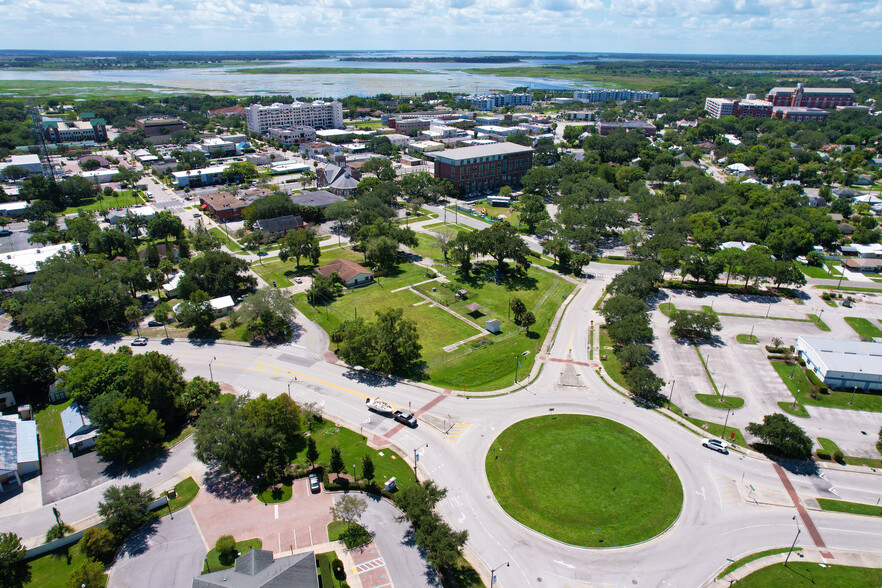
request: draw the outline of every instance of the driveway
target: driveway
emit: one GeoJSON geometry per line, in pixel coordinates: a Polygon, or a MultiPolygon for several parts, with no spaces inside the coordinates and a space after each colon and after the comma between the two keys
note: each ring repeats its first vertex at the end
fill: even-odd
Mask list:
{"type": "Polygon", "coordinates": [[[206,551],[190,509],[185,509],[174,514],[173,520],[167,516],[162,517],[157,524],[143,528],[128,538],[122,548],[119,555],[109,571],[108,587],[121,588],[151,586],[176,587],[191,586],[193,578],[201,574],[206,551]]]}
{"type": "Polygon", "coordinates": [[[204,486],[192,503],[190,507],[208,547],[213,547],[219,537],[226,534],[233,535],[237,541],[255,538],[262,539],[264,549],[278,553],[287,550],[296,549],[328,542],[327,526],[331,519],[330,508],[333,504],[333,495],[324,493],[314,494],[310,493],[307,478],[294,480],[292,498],[284,503],[266,505],[255,498],[246,484],[237,476],[210,471],[205,474],[204,486]]]}
{"type": "Polygon", "coordinates": [[[42,486],[43,504],[50,504],[64,499],[111,480],[106,471],[108,464],[100,459],[95,451],[84,453],[76,457],[67,450],[61,450],[48,455],[42,458],[42,486]]]}

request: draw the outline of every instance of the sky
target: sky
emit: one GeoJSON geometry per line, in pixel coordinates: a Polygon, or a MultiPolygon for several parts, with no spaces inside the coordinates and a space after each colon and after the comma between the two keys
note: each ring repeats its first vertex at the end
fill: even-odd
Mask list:
{"type": "Polygon", "coordinates": [[[753,54],[831,54],[882,55],[882,0],[427,0],[147,0],[0,0],[0,49],[107,50],[464,50],[753,54]]]}

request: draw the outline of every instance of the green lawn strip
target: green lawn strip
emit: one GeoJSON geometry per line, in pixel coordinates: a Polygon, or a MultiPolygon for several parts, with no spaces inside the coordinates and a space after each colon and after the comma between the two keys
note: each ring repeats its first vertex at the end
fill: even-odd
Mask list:
{"type": "MultiPolygon", "coordinates": [[[[189,477],[175,485],[175,498],[168,499],[173,513],[187,506],[195,497],[199,491],[199,487],[192,477],[189,477]]],[[[158,513],[162,514],[163,510],[158,513]]]]}
{"type": "Polygon", "coordinates": [[[819,267],[804,265],[806,264],[797,263],[796,265],[799,270],[809,278],[820,279],[835,279],[833,275],[828,272],[824,267],[819,267]]]}
{"type": "Polygon", "coordinates": [[[319,579],[321,588],[341,588],[341,583],[334,577],[332,564],[334,560],[338,559],[335,552],[327,552],[325,553],[316,554],[316,563],[319,573],[319,579]]]}
{"type": "MultiPolygon", "coordinates": [[[[786,547],[784,548],[778,548],[761,551],[739,559],[727,566],[724,571],[717,576],[717,579],[721,579],[726,575],[739,568],[751,562],[761,558],[788,552],[791,549],[786,547]]],[[[793,552],[802,551],[801,547],[794,547],[793,552]]]]}
{"type": "Polygon", "coordinates": [[[183,440],[188,437],[195,432],[195,427],[191,425],[182,428],[178,434],[174,437],[164,442],[163,446],[167,449],[172,447],[183,440]]]}
{"type": "Polygon", "coordinates": [[[592,259],[591,263],[609,264],[616,265],[636,265],[640,262],[638,260],[622,259],[615,259],[605,258],[601,257],[601,258],[592,259]]]}
{"type": "Polygon", "coordinates": [[[669,302],[663,302],[658,305],[659,310],[664,315],[670,317],[673,313],[673,312],[677,310],[674,304],[669,302]]]}
{"type": "MultiPolygon", "coordinates": [[[[251,269],[270,284],[275,280],[278,287],[288,287],[293,285],[291,278],[298,276],[306,276],[311,274],[315,266],[311,265],[306,259],[301,258],[301,266],[298,268],[294,259],[284,262],[277,259],[269,261],[265,259],[261,262],[255,262],[250,265],[251,269]]],[[[363,254],[355,251],[348,247],[341,248],[336,246],[328,248],[322,250],[318,265],[325,265],[338,258],[351,260],[360,263],[364,263],[363,254]]]]}
{"type": "Polygon", "coordinates": [[[226,234],[228,233],[217,227],[213,227],[209,229],[210,233],[217,237],[232,253],[242,253],[244,252],[241,246],[226,234]]]}
{"type": "Polygon", "coordinates": [[[600,309],[605,298],[608,294],[608,293],[607,289],[604,289],[599,298],[593,307],[593,310],[598,310],[600,309]]]}
{"type": "Polygon", "coordinates": [[[827,332],[831,330],[829,326],[820,319],[819,315],[811,314],[807,315],[816,326],[822,331],[827,332]]]}
{"type": "Polygon", "coordinates": [[[287,484],[282,484],[282,485],[265,490],[256,496],[260,501],[266,504],[281,503],[288,501],[292,496],[292,486],[287,484]]]}
{"type": "Polygon", "coordinates": [[[831,298],[827,298],[822,300],[829,306],[834,308],[838,307],[838,304],[831,298]]]}
{"type": "Polygon", "coordinates": [[[607,358],[603,362],[604,369],[611,379],[617,384],[627,390],[630,389],[625,379],[620,362],[615,352],[615,349],[611,339],[607,333],[605,327],[600,327],[600,353],[601,359],[604,355],[607,358]]]}
{"type": "Polygon", "coordinates": [[[67,442],[61,422],[60,413],[70,405],[74,400],[71,398],[56,404],[50,404],[35,413],[35,417],[39,434],[41,449],[41,455],[47,455],[56,451],[67,449],[67,442]]]}
{"type": "MultiPolygon", "coordinates": [[[[724,425],[701,420],[693,417],[685,416],[688,421],[707,432],[708,436],[713,437],[720,437],[723,432],[724,425]]],[[[747,444],[740,430],[728,425],[726,428],[726,435],[725,442],[732,443],[747,448],[747,444]],[[732,434],[736,435],[733,440],[732,434]]]]}
{"type": "Polygon", "coordinates": [[[865,341],[871,341],[876,337],[882,337],[882,329],[879,328],[868,319],[860,317],[844,317],[844,319],[861,337],[865,341]]]}
{"type": "Polygon", "coordinates": [[[739,397],[731,396],[720,397],[719,395],[701,394],[696,394],[694,397],[707,406],[720,409],[736,409],[741,408],[744,404],[744,399],[739,397]]]}
{"type": "Polygon", "coordinates": [[[811,319],[807,319],[775,316],[755,315],[735,313],[716,312],[717,315],[724,316],[730,316],[761,319],[776,320],[786,321],[803,322],[815,322],[811,319]]]}
{"type": "Polygon", "coordinates": [[[875,586],[882,585],[882,569],[864,568],[824,564],[825,568],[817,563],[791,561],[787,566],[776,564],[758,570],[738,581],[739,588],[763,588],[770,587],[805,588],[822,586],[826,588],[853,588],[859,586],[875,586]]]}
{"type": "MultiPolygon", "coordinates": [[[[234,561],[227,565],[222,565],[219,558],[220,554],[213,547],[206,556],[203,569],[203,574],[217,571],[233,567],[234,561]]],[[[262,541],[258,538],[245,540],[236,542],[236,548],[240,556],[254,549],[261,549],[262,545],[262,541]]]]}
{"type": "Polygon", "coordinates": [[[446,570],[444,575],[441,580],[442,588],[486,588],[479,574],[463,556],[459,555],[456,562],[452,566],[446,570]]]}
{"type": "Polygon", "coordinates": [[[787,401],[781,401],[776,403],[780,409],[790,415],[803,418],[810,418],[810,415],[806,409],[801,404],[787,401]]]}
{"type": "Polygon", "coordinates": [[[332,521],[327,528],[329,541],[343,540],[346,545],[347,549],[352,549],[370,542],[372,538],[369,532],[360,525],[356,523],[348,523],[341,521],[332,521]],[[346,532],[349,527],[355,527],[356,529],[348,534],[346,532]]]}
{"type": "Polygon", "coordinates": [[[252,340],[248,333],[247,324],[243,323],[233,327],[229,326],[229,317],[216,320],[213,324],[220,332],[220,339],[224,340],[244,342],[249,342],[252,340]],[[221,328],[221,324],[226,324],[228,328],[221,328]]]}
{"type": "Polygon", "coordinates": [[[878,293],[882,292],[882,287],[878,288],[859,287],[849,286],[835,286],[819,285],[814,287],[819,289],[837,291],[863,292],[878,293]]]}
{"type": "Polygon", "coordinates": [[[870,393],[839,391],[831,390],[827,393],[817,393],[813,399],[809,394],[813,389],[802,367],[795,364],[788,364],[778,361],[771,361],[773,366],[785,384],[800,404],[807,406],[813,406],[882,412],[882,395],[870,393]],[[848,403],[854,396],[853,404],[848,403]],[[789,377],[793,374],[793,380],[789,377]]]}
{"type": "Polygon", "coordinates": [[[673,469],[658,450],[637,432],[619,423],[598,417],[582,415],[554,415],[529,419],[516,423],[501,433],[490,447],[485,462],[489,483],[498,502],[507,513],[520,522],[546,535],[571,544],[590,547],[611,547],[632,544],[649,539],[664,531],[677,517],[683,502],[682,484],[673,469]],[[563,491],[562,483],[579,491],[563,491]]]}
{"type": "MultiPolygon", "coordinates": [[[[22,585],[27,588],[67,588],[70,573],[87,559],[81,548],[81,541],[72,544],[53,551],[27,561],[24,565],[30,566],[30,580],[22,585]]],[[[102,587],[106,585],[107,577],[105,573],[102,587]]]]}
{"type": "Polygon", "coordinates": [[[873,468],[882,468],[882,459],[874,458],[866,458],[851,456],[845,456],[845,463],[848,465],[854,465],[865,466],[873,468]]]}
{"type": "Polygon", "coordinates": [[[695,348],[696,352],[704,370],[713,388],[718,396],[720,392],[713,378],[711,373],[708,368],[705,360],[701,353],[700,349],[697,344],[693,343],[693,347],[695,348]]]}
{"type": "Polygon", "coordinates": [[[738,334],[736,337],[736,342],[744,344],[756,344],[760,341],[755,335],[745,334],[738,334]]]}

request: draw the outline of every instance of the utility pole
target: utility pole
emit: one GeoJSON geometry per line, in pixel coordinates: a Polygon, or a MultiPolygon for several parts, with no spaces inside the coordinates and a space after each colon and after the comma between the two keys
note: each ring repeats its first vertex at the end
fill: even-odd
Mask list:
{"type": "Polygon", "coordinates": [[[721,437],[725,442],[725,436],[728,420],[731,410],[732,409],[727,409],[727,413],[726,418],[724,422],[724,426],[721,437]]]}
{"type": "Polygon", "coordinates": [[[419,446],[413,450],[414,456],[414,470],[415,479],[418,483],[419,481],[418,479],[417,466],[419,458],[419,454],[418,451],[423,448],[428,448],[428,443],[424,444],[419,446]]]}
{"type": "Polygon", "coordinates": [[[210,380],[213,381],[213,377],[212,362],[216,360],[216,356],[214,356],[212,360],[209,361],[208,365],[210,373],[210,380]]]}
{"type": "Polygon", "coordinates": [[[291,381],[288,382],[287,387],[288,395],[290,399],[291,397],[291,384],[298,379],[296,378],[298,377],[294,376],[291,381]]]}

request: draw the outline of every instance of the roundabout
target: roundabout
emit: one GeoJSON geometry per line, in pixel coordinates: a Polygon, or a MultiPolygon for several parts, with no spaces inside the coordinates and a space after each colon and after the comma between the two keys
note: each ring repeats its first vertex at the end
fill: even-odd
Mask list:
{"type": "Polygon", "coordinates": [[[495,498],[506,513],[522,524],[551,538],[576,546],[599,548],[624,546],[644,542],[662,533],[678,518],[683,502],[683,487],[675,471],[659,451],[640,434],[626,426],[606,418],[584,415],[560,414],[526,419],[507,428],[493,441],[485,460],[486,473],[495,498]]]}

